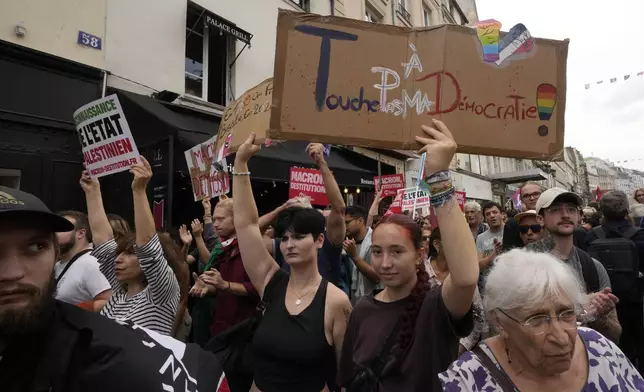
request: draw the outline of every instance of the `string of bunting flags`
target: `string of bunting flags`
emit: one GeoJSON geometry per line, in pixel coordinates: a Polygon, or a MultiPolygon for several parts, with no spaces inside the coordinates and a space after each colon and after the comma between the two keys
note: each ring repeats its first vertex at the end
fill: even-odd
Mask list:
{"type": "MultiPolygon", "coordinates": [[[[598,81],[593,83],[589,83],[585,84],[585,88],[586,90],[590,89],[593,84],[598,85],[603,84],[605,80],[600,80],[598,81]]],[[[622,79],[625,81],[629,80],[631,78],[632,74],[626,74],[628,75],[623,75],[622,79]]],[[[616,82],[620,78],[614,77],[616,78],[611,78],[607,81],[611,84],[616,82]]],[[[640,71],[635,74],[635,76],[642,76],[644,75],[644,71],[640,71]]]]}

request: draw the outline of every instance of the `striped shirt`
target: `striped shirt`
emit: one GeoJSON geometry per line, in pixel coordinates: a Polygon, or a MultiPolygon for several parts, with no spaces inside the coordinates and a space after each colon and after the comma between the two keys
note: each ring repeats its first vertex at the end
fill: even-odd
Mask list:
{"type": "Polygon", "coordinates": [[[159,239],[156,234],[145,246],[135,246],[135,253],[138,259],[142,271],[148,283],[145,289],[132,297],[128,297],[127,292],[120,282],[116,279],[115,266],[117,244],[114,239],[100,245],[93,250],[92,255],[98,259],[100,270],[105,276],[111,285],[113,293],[106,305],[101,309],[101,314],[111,319],[122,321],[128,321],[159,333],[167,335],[171,333],[179,303],[180,294],[178,282],[174,273],[165,259],[159,239]]]}

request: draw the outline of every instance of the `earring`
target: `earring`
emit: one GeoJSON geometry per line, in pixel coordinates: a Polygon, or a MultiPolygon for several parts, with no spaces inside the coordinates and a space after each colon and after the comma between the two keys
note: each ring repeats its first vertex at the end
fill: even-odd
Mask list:
{"type": "Polygon", "coordinates": [[[508,358],[508,363],[511,364],[512,362],[510,355],[509,348],[507,346],[507,342],[506,345],[505,351],[508,358]]]}

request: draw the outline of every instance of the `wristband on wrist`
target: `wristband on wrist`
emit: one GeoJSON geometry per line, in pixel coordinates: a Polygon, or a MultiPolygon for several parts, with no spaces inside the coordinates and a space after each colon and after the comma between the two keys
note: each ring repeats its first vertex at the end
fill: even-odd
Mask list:
{"type": "Polygon", "coordinates": [[[452,186],[450,189],[446,191],[439,194],[430,196],[430,204],[435,207],[441,207],[449,201],[455,194],[455,190],[452,186]]]}
{"type": "Polygon", "coordinates": [[[234,172],[234,170],[231,174],[233,175],[231,176],[250,176],[250,171],[244,172],[234,172]]]}
{"type": "Polygon", "coordinates": [[[231,289],[231,285],[230,281],[226,283],[228,283],[228,291],[233,291],[231,289]]]}
{"type": "Polygon", "coordinates": [[[445,181],[447,181],[451,179],[450,171],[448,170],[444,170],[429,175],[423,180],[429,185],[430,185],[434,183],[445,181]]]}

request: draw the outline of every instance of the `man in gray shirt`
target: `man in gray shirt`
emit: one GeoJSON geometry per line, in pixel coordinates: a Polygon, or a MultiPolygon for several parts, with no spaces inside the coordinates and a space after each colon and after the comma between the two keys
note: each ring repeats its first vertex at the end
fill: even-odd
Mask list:
{"type": "Polygon", "coordinates": [[[490,202],[483,206],[483,214],[489,226],[488,230],[480,234],[476,238],[476,244],[479,260],[480,275],[479,282],[479,289],[483,294],[483,289],[484,281],[489,272],[494,260],[501,251],[504,228],[503,214],[501,206],[498,203],[490,202]]]}
{"type": "Polygon", "coordinates": [[[611,292],[611,287],[609,277],[603,265],[573,245],[573,233],[578,222],[583,201],[578,195],[560,188],[552,188],[542,193],[537,202],[536,211],[548,232],[548,236],[542,240],[528,245],[527,248],[532,251],[550,253],[571,267],[580,281],[585,283],[586,287],[591,287],[597,285],[585,276],[583,262],[592,263],[598,279],[597,292],[589,292],[588,305],[585,310],[594,320],[587,325],[596,330],[614,342],[618,342],[621,331],[615,308],[617,298],[611,292]]]}

